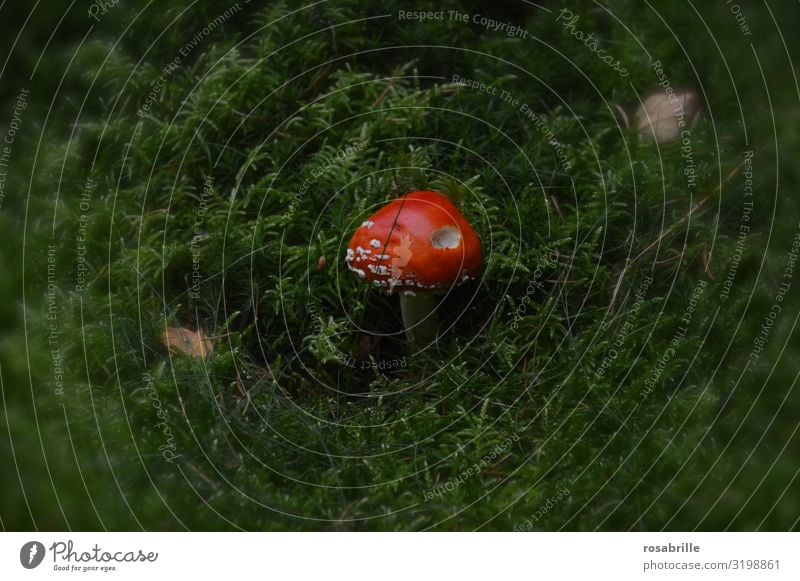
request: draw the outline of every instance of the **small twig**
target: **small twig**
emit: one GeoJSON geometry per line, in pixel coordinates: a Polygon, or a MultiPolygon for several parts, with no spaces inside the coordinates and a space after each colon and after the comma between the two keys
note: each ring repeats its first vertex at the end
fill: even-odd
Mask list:
{"type": "Polygon", "coordinates": [[[655,261],[655,264],[668,264],[677,260],[682,256],[682,253],[675,249],[667,249],[664,254],[671,254],[671,256],[662,260],[655,261]]]}
{"type": "Polygon", "coordinates": [[[615,306],[618,293],[621,287],[622,281],[627,270],[631,262],[628,262],[622,270],[618,278],[612,293],[611,301],[609,305],[609,310],[613,315],[615,312],[615,306]]]}
{"type": "Polygon", "coordinates": [[[394,79],[392,78],[383,91],[378,97],[371,105],[371,109],[375,109],[385,98],[394,84],[394,79]]]}
{"type": "Polygon", "coordinates": [[[327,78],[330,74],[330,72],[333,66],[332,63],[318,73],[311,81],[303,93],[305,97],[305,95],[309,95],[319,82],[327,78]]]}
{"type": "Polygon", "coordinates": [[[710,267],[710,257],[708,249],[708,246],[704,243],[702,253],[702,257],[704,268],[705,273],[711,280],[715,280],[715,277],[710,267]]]}
{"type": "Polygon", "coordinates": [[[550,198],[553,204],[554,210],[555,208],[556,213],[563,222],[564,218],[564,217],[557,200],[555,196],[551,194],[550,198]]]}
{"type": "Polygon", "coordinates": [[[187,462],[187,466],[201,479],[212,488],[215,487],[215,483],[199,470],[199,468],[192,462],[187,462]]]}
{"type": "Polygon", "coordinates": [[[620,117],[624,123],[626,129],[629,129],[631,125],[628,116],[626,112],[619,104],[615,104],[615,107],[620,117]]]}

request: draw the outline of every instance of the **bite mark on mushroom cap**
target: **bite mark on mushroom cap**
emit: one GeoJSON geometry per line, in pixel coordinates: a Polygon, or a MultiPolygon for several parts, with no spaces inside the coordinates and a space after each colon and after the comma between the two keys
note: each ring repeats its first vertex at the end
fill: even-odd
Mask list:
{"type": "Polygon", "coordinates": [[[445,226],[433,232],[431,239],[431,243],[434,248],[441,249],[453,249],[458,247],[461,242],[461,235],[458,229],[452,226],[445,226]]]}

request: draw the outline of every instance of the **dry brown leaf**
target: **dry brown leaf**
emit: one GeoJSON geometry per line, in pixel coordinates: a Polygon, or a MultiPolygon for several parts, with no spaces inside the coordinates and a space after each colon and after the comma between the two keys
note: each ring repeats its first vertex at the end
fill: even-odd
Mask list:
{"type": "Polygon", "coordinates": [[[200,329],[196,332],[192,330],[180,327],[168,327],[162,334],[161,338],[165,346],[174,353],[185,355],[192,358],[208,358],[213,352],[213,345],[210,339],[200,329]]]}
{"type": "Polygon", "coordinates": [[[685,128],[691,128],[698,117],[700,110],[701,100],[698,94],[692,91],[676,91],[672,98],[663,92],[650,95],[636,111],[634,122],[637,129],[642,136],[652,139],[659,143],[663,143],[677,138],[685,128]],[[686,126],[682,129],[678,124],[682,114],[686,126]]]}

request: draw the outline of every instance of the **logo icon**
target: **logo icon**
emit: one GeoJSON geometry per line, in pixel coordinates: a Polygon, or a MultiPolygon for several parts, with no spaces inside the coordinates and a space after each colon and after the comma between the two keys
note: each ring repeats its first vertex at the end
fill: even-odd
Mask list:
{"type": "Polygon", "coordinates": [[[35,541],[24,543],[20,551],[20,561],[23,567],[27,569],[33,569],[40,565],[45,556],[45,548],[42,543],[35,541]]]}

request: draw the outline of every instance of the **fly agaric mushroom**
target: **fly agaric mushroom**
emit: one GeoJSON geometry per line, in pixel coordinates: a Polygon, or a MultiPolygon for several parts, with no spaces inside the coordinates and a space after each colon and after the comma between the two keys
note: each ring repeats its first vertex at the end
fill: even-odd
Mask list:
{"type": "Polygon", "coordinates": [[[481,269],[483,258],[480,240],[463,215],[444,195],[430,191],[417,191],[390,202],[361,224],[349,242],[345,259],[348,269],[367,282],[390,293],[397,290],[400,295],[402,318],[409,339],[423,342],[434,338],[438,325],[435,310],[434,294],[460,284],[475,277],[481,269]]]}

